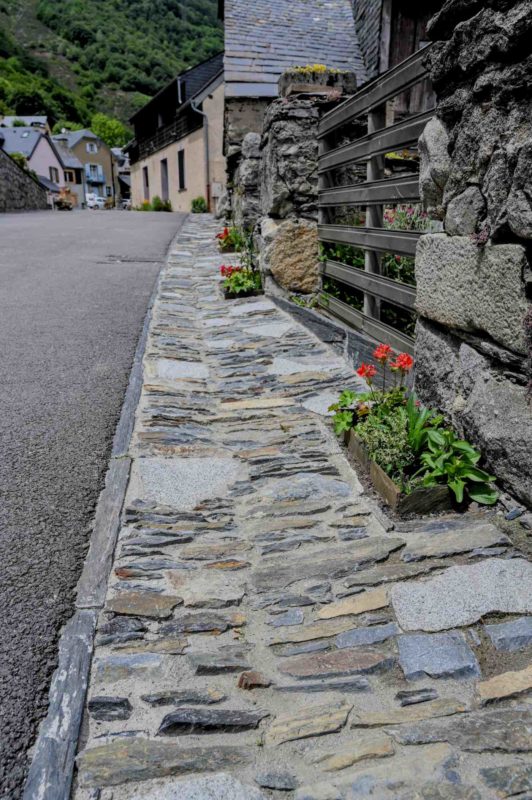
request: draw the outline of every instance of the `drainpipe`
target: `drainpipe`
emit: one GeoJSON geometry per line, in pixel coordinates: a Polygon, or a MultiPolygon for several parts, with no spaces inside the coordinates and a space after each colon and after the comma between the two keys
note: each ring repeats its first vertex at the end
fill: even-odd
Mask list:
{"type": "Polygon", "coordinates": [[[204,123],[203,127],[204,135],[205,161],[206,185],[206,198],[209,211],[211,210],[211,198],[210,175],[210,166],[209,162],[210,160],[208,120],[207,114],[198,107],[192,99],[191,102],[191,108],[203,117],[204,123]]]}

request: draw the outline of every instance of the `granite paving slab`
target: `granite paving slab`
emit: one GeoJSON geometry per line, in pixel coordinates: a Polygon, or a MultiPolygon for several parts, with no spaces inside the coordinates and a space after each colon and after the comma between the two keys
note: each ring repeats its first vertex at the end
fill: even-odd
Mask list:
{"type": "Polygon", "coordinates": [[[532,748],[529,709],[532,569],[491,511],[394,522],[383,514],[363,487],[332,430],[327,410],[341,389],[362,387],[351,365],[265,296],[226,301],[221,293],[215,221],[207,215],[192,215],[184,226],[161,273],[146,348],[143,386],[129,452],[132,464],[113,566],[99,618],[72,800],[352,800],[364,796],[395,800],[493,800],[514,788],[527,793],[531,774],[523,766],[532,748]]]}

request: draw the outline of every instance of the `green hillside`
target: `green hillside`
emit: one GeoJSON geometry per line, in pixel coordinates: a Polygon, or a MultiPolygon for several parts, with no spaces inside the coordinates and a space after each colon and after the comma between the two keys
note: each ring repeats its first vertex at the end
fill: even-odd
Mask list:
{"type": "Polygon", "coordinates": [[[87,125],[94,112],[100,111],[124,121],[152,95],[177,73],[220,51],[223,47],[223,31],[217,20],[217,0],[0,0],[0,112],[13,114],[48,113],[53,121],[64,120],[87,125]]]}

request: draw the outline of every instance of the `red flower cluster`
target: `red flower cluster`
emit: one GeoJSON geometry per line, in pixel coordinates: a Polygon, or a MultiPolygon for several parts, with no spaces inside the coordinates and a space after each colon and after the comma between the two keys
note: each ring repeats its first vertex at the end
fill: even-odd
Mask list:
{"type": "MultiPolygon", "coordinates": [[[[403,380],[403,376],[411,370],[414,364],[414,360],[408,353],[400,353],[394,359],[392,347],[388,344],[379,344],[373,352],[373,358],[382,368],[383,387],[382,391],[384,392],[386,388],[386,375],[388,366],[394,373],[400,373],[400,386],[402,386],[403,380]]],[[[356,370],[357,374],[367,382],[371,386],[373,378],[377,375],[377,366],[372,364],[362,363],[360,367],[356,370]]]]}
{"type": "Polygon", "coordinates": [[[390,345],[384,344],[379,344],[372,354],[375,360],[383,364],[386,362],[392,353],[392,349],[390,345]]]}
{"type": "Polygon", "coordinates": [[[216,238],[223,241],[229,237],[229,228],[225,227],[222,232],[217,234],[216,238]]]}
{"type": "Polygon", "coordinates": [[[227,278],[231,276],[234,272],[240,272],[243,268],[240,266],[230,266],[222,265],[220,268],[220,272],[223,278],[227,278]]]}
{"type": "Polygon", "coordinates": [[[390,364],[392,370],[397,370],[403,373],[405,373],[411,370],[413,366],[414,362],[413,358],[409,354],[405,353],[401,353],[396,357],[395,361],[390,364]]]}
{"type": "Polygon", "coordinates": [[[357,374],[364,379],[369,382],[377,374],[377,370],[374,365],[362,363],[360,367],[357,370],[357,374]]]}

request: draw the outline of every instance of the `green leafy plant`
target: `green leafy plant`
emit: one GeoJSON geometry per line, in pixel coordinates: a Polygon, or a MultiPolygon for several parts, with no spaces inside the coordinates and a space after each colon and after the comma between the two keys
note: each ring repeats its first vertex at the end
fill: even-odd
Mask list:
{"type": "Polygon", "coordinates": [[[416,474],[422,477],[423,486],[433,486],[439,483],[446,483],[454,494],[458,503],[462,503],[466,494],[471,499],[482,504],[494,504],[498,496],[497,491],[489,484],[497,479],[477,466],[482,455],[467,442],[456,437],[452,430],[443,430],[433,431],[431,436],[427,440],[427,450],[421,453],[420,460],[423,466],[416,474]]]}
{"type": "Polygon", "coordinates": [[[191,211],[196,214],[203,213],[208,213],[208,206],[206,200],[202,195],[193,199],[191,205],[191,211]]]}
{"type": "Polygon", "coordinates": [[[259,272],[250,270],[246,268],[238,268],[232,270],[227,276],[223,283],[223,287],[226,292],[233,295],[237,295],[241,294],[262,291],[261,277],[259,272]]]}
{"type": "Polygon", "coordinates": [[[406,403],[408,441],[411,449],[418,456],[425,450],[429,441],[437,442],[439,438],[437,432],[444,420],[443,416],[437,414],[433,411],[421,405],[416,399],[414,394],[410,394],[406,403]]]}
{"type": "Polygon", "coordinates": [[[370,458],[378,464],[394,480],[402,485],[404,473],[415,463],[416,456],[410,444],[407,424],[408,420],[405,406],[397,406],[384,417],[377,416],[370,413],[365,421],[357,427],[357,434],[366,445],[370,458]]]}
{"type": "Polygon", "coordinates": [[[172,211],[172,206],[170,200],[163,200],[157,195],[153,197],[151,202],[151,206],[150,210],[157,212],[168,212],[172,211]]]}
{"type": "Polygon", "coordinates": [[[237,227],[233,226],[230,227],[226,226],[221,233],[217,234],[216,238],[217,238],[221,252],[229,252],[234,251],[239,252],[242,248],[244,244],[244,240],[243,235],[237,227]]]}

